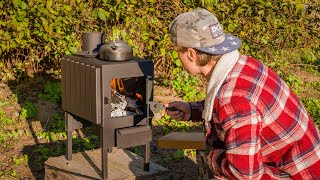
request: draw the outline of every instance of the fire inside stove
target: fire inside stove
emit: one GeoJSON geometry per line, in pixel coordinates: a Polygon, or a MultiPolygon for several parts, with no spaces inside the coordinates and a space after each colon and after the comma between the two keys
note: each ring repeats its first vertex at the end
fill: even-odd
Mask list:
{"type": "Polygon", "coordinates": [[[111,87],[111,118],[126,116],[135,115],[143,115],[144,101],[142,94],[145,94],[144,89],[145,89],[144,85],[143,78],[139,77],[132,77],[134,78],[129,78],[119,79],[121,78],[112,79],[110,83],[111,87]]]}

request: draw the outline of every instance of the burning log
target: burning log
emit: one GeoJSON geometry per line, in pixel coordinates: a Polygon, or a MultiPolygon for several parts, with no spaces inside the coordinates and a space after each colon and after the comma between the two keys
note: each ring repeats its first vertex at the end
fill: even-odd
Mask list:
{"type": "MultiPolygon", "coordinates": [[[[135,87],[125,88],[124,82],[120,79],[113,79],[110,84],[111,84],[112,93],[111,100],[111,116],[112,118],[125,116],[136,115],[141,115],[144,113],[139,109],[139,105],[137,103],[138,100],[142,100],[142,96],[138,92],[134,92],[131,90],[135,89],[135,87]]],[[[134,84],[130,78],[129,80],[125,82],[132,82],[129,84],[134,85],[134,84]]],[[[138,81],[134,79],[133,81],[138,81]]]]}

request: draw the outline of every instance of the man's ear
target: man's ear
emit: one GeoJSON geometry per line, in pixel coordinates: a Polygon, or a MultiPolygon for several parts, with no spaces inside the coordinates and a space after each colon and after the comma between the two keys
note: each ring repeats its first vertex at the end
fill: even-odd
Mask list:
{"type": "Polygon", "coordinates": [[[187,56],[190,61],[195,62],[197,59],[197,54],[195,50],[196,49],[190,48],[188,48],[187,51],[187,56]]]}

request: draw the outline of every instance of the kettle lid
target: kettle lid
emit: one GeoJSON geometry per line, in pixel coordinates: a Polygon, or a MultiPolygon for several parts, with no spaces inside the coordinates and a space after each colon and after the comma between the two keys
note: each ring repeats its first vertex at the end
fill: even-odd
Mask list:
{"type": "Polygon", "coordinates": [[[114,61],[124,61],[129,60],[133,58],[133,51],[132,49],[125,41],[121,40],[120,39],[118,35],[117,34],[116,40],[112,40],[108,41],[103,45],[99,48],[99,59],[103,60],[114,61]]]}

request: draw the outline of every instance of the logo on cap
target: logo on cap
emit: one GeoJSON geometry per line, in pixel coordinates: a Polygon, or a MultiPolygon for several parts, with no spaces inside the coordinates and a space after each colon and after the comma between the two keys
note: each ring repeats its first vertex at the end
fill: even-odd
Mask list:
{"type": "Polygon", "coordinates": [[[222,26],[218,23],[216,24],[212,24],[214,25],[209,26],[211,34],[213,39],[215,39],[219,37],[224,34],[222,26]]]}

